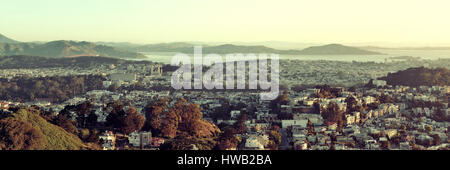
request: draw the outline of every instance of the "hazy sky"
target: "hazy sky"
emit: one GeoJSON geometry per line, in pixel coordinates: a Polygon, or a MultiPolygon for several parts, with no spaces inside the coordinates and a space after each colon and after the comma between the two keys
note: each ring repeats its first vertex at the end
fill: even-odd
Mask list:
{"type": "Polygon", "coordinates": [[[271,0],[119,0],[7,0],[0,3],[0,33],[20,41],[46,41],[63,39],[70,40],[131,42],[140,43],[184,41],[201,41],[224,42],[240,41],[245,42],[274,41],[306,42],[311,43],[375,43],[384,42],[429,45],[450,45],[450,1],[445,0],[271,0]]]}

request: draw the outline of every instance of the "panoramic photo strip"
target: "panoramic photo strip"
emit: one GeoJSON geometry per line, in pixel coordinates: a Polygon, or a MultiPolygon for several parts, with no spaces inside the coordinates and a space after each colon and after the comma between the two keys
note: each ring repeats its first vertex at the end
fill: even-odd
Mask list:
{"type": "Polygon", "coordinates": [[[315,153],[337,157],[350,149],[355,154],[381,152],[383,156],[411,150],[420,152],[450,150],[450,111],[449,107],[450,87],[450,1],[442,0],[277,0],[133,0],[129,1],[109,0],[16,0],[0,2],[0,150],[7,156],[18,151],[28,153],[55,151],[59,153],[86,153],[102,157],[109,154],[124,158],[137,153],[152,157],[151,163],[162,163],[175,167],[229,167],[234,166],[257,167],[276,167],[282,164],[295,164],[295,159],[315,153]]]}

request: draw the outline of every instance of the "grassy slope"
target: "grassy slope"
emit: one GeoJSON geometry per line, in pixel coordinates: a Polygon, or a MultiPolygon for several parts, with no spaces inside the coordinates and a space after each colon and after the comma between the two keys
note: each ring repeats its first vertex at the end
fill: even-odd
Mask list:
{"type": "Polygon", "coordinates": [[[25,121],[30,123],[36,128],[40,130],[44,135],[44,139],[46,143],[45,146],[45,150],[79,150],[85,148],[85,146],[81,140],[76,136],[72,134],[67,132],[63,129],[59,127],[48,122],[38,115],[33,113],[31,113],[24,109],[20,109],[17,113],[13,114],[14,118],[18,120],[25,121]]]}

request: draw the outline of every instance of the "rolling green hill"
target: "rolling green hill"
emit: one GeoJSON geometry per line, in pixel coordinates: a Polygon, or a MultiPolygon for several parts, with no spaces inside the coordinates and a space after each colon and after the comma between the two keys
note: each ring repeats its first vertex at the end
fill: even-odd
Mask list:
{"type": "Polygon", "coordinates": [[[116,58],[144,58],[146,57],[142,54],[128,51],[117,48],[104,45],[99,45],[92,43],[84,41],[79,42],[73,41],[66,41],[63,40],[59,41],[54,41],[42,44],[30,43],[19,43],[15,44],[7,43],[0,43],[0,56],[15,55],[23,55],[38,56],[58,58],[65,57],[93,56],[100,56],[116,58]]]}
{"type": "Polygon", "coordinates": [[[21,109],[12,114],[12,117],[6,119],[9,119],[21,121],[31,125],[38,133],[42,134],[43,139],[38,148],[45,150],[75,150],[86,149],[86,147],[80,139],[76,136],[72,134],[67,132],[62,128],[52,124],[48,122],[32,110],[28,109],[21,109]]]}

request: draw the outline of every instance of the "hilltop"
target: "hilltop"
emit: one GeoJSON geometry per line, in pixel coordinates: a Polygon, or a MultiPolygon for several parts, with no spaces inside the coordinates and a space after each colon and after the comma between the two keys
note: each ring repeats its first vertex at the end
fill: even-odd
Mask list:
{"type": "MultiPolygon", "coordinates": [[[[220,45],[212,45],[214,46],[203,45],[203,53],[216,53],[220,54],[235,53],[275,53],[279,54],[302,55],[372,55],[381,54],[381,53],[369,51],[361,49],[355,47],[351,47],[338,44],[332,44],[321,46],[317,46],[309,47],[305,49],[301,50],[282,50],[276,49],[261,45],[243,45],[225,44],[220,45]]],[[[169,43],[151,44],[129,48],[127,49],[131,51],[148,52],[172,52],[193,53],[193,48],[196,44],[178,42],[176,43],[169,43]]]]}
{"type": "MultiPolygon", "coordinates": [[[[25,132],[10,133],[6,136],[2,136],[0,140],[0,147],[8,148],[25,149],[52,150],[76,150],[85,149],[86,147],[80,139],[76,136],[66,131],[60,127],[52,124],[48,122],[44,119],[37,113],[31,109],[20,109],[9,117],[2,119],[0,127],[0,132],[7,130],[12,125],[17,128],[26,128],[25,132]],[[34,143],[27,143],[27,141],[19,141],[20,142],[25,142],[24,146],[27,145],[32,145],[32,147],[21,148],[22,146],[9,146],[13,144],[7,141],[12,139],[4,139],[8,137],[9,138],[16,138],[20,137],[23,140],[28,140],[28,142],[32,141],[34,143]]],[[[19,130],[14,128],[10,130],[19,130]]]]}
{"type": "Polygon", "coordinates": [[[329,45],[319,46],[314,46],[301,50],[300,54],[309,55],[380,55],[381,53],[369,51],[361,49],[354,47],[345,46],[340,44],[327,44],[329,45]]]}
{"type": "MultiPolygon", "coordinates": [[[[100,56],[116,58],[146,58],[146,56],[137,52],[169,52],[194,53],[194,46],[202,44],[189,43],[185,42],[164,43],[140,45],[126,42],[121,42],[117,43],[113,42],[99,42],[95,43],[83,41],[72,41],[60,40],[60,41],[23,43],[10,39],[0,34],[0,56],[22,55],[50,57],[54,58],[69,57],[92,56],[100,56]]],[[[339,44],[330,44],[322,46],[314,46],[306,48],[302,50],[282,50],[269,47],[262,45],[246,45],[224,44],[218,45],[202,45],[203,49],[203,53],[215,53],[219,54],[238,53],[270,53],[296,55],[369,55],[382,54],[380,53],[366,50],[354,47],[346,46],[339,44]]]]}
{"type": "Polygon", "coordinates": [[[63,40],[59,41],[54,41],[42,44],[32,43],[20,43],[16,44],[6,43],[0,43],[0,55],[4,56],[9,55],[22,55],[39,56],[56,58],[67,57],[92,56],[100,56],[116,58],[144,58],[146,57],[142,54],[128,51],[117,48],[104,45],[97,45],[97,44],[84,41],[79,42],[75,41],[68,41],[63,40]]]}
{"type": "Polygon", "coordinates": [[[395,73],[390,73],[385,77],[378,78],[381,80],[386,80],[388,85],[396,85],[411,86],[415,87],[420,86],[450,86],[450,71],[446,68],[440,68],[432,69],[421,67],[417,68],[410,68],[406,70],[399,71],[395,73]]]}
{"type": "Polygon", "coordinates": [[[0,43],[20,43],[20,42],[9,38],[1,34],[0,35],[0,43]]]}

